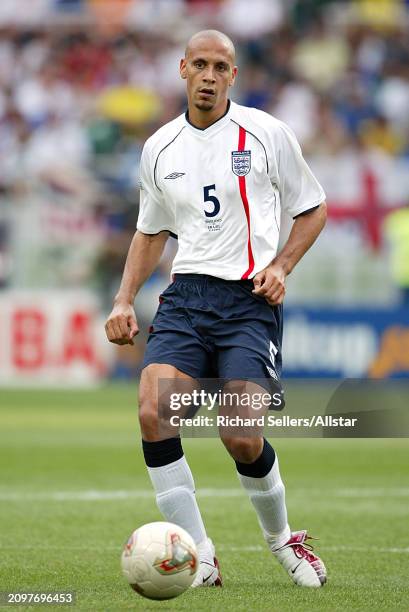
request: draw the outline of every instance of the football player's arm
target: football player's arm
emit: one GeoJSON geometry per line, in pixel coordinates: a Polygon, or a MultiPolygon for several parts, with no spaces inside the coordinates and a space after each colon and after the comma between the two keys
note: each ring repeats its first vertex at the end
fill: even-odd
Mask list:
{"type": "Polygon", "coordinates": [[[158,264],[169,235],[169,231],[164,231],[151,235],[136,231],[131,243],[128,253],[119,290],[114,300],[114,307],[106,322],[105,327],[106,334],[109,341],[119,345],[128,344],[133,344],[133,338],[139,331],[133,303],[136,295],[144,283],[150,276],[158,264]]]}
{"type": "Polygon", "coordinates": [[[326,217],[325,193],[304,159],[299,143],[290,128],[283,123],[279,121],[272,136],[276,152],[275,165],[272,158],[270,169],[272,182],[278,186],[282,208],[295,220],[289,237],[282,250],[266,268],[257,274],[254,278],[255,293],[266,298],[270,304],[274,305],[283,303],[285,292],[285,278],[315,241],[325,225],[326,217]]]}
{"type": "Polygon", "coordinates": [[[255,276],[253,281],[255,286],[254,293],[265,297],[271,305],[282,304],[285,294],[285,281],[286,277],[309,249],[313,244],[324,227],[326,220],[326,203],[324,202],[315,208],[305,212],[296,217],[288,239],[283,248],[280,252],[269,265],[255,276]]]}

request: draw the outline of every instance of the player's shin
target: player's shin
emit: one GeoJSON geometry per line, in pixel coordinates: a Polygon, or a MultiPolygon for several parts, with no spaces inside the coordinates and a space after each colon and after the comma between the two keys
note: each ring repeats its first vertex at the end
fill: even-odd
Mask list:
{"type": "Polygon", "coordinates": [[[255,509],[265,539],[269,546],[273,550],[285,544],[291,535],[287,520],[287,513],[285,501],[285,489],[279,471],[278,459],[271,445],[264,439],[263,449],[259,458],[251,464],[240,463],[236,461],[236,465],[239,478],[243,486],[246,490],[255,509]]]}
{"type": "Polygon", "coordinates": [[[211,544],[208,539],[195,495],[195,488],[192,474],[183,452],[180,438],[176,437],[156,442],[142,441],[144,456],[150,478],[156,493],[156,499],[158,507],[166,521],[174,523],[185,529],[193,538],[197,546],[200,560],[209,562],[213,564],[213,552],[211,544]]]}

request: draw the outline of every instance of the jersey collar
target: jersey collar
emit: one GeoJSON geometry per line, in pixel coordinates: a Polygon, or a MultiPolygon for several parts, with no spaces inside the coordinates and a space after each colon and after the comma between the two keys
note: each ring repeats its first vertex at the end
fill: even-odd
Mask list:
{"type": "Polygon", "coordinates": [[[226,125],[230,120],[231,101],[228,100],[227,108],[224,114],[212,124],[206,128],[199,128],[190,123],[188,112],[186,109],[185,116],[185,120],[187,125],[191,131],[200,136],[206,137],[209,135],[214,133],[226,125]]]}

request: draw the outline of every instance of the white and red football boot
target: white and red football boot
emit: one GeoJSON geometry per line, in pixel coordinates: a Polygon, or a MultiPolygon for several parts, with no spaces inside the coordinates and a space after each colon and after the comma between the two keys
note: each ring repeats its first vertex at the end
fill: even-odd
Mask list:
{"type": "Polygon", "coordinates": [[[222,577],[220,571],[219,564],[217,559],[214,555],[215,551],[215,547],[209,537],[208,541],[211,547],[213,555],[213,563],[206,561],[200,561],[199,566],[196,577],[191,586],[191,588],[210,586],[222,586],[222,577]]]}
{"type": "Polygon", "coordinates": [[[322,560],[312,552],[313,548],[310,544],[306,544],[306,539],[314,539],[307,535],[307,531],[304,530],[292,533],[290,539],[281,547],[272,551],[273,553],[295,583],[300,586],[311,587],[321,587],[327,582],[327,574],[325,566],[322,560]]]}

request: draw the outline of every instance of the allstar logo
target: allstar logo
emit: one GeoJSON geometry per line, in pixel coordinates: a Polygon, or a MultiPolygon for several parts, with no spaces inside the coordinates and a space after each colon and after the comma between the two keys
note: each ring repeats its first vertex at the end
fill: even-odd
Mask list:
{"type": "Polygon", "coordinates": [[[181,172],[173,172],[165,177],[165,179],[176,179],[185,175],[187,173],[181,172]]]}

